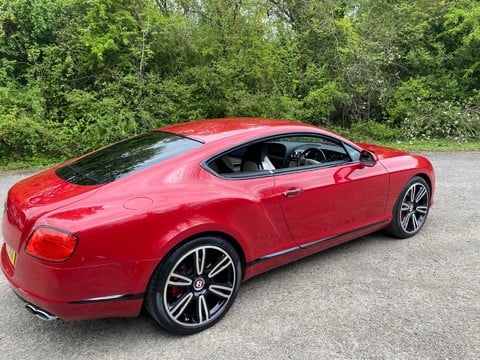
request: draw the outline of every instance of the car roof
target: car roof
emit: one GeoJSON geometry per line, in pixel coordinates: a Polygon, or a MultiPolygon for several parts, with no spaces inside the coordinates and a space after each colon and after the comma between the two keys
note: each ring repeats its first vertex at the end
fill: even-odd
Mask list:
{"type": "Polygon", "coordinates": [[[240,137],[268,136],[269,134],[273,134],[285,132],[312,131],[313,130],[328,133],[322,129],[309,125],[303,123],[285,120],[258,118],[229,118],[201,120],[171,125],[158,129],[160,131],[164,131],[174,133],[179,135],[196,139],[206,143],[214,142],[218,140],[224,140],[240,137]]]}

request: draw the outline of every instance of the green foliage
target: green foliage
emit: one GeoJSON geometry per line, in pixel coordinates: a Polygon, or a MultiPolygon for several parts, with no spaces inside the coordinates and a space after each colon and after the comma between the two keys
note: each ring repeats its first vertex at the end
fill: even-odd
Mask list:
{"type": "Polygon", "coordinates": [[[40,124],[27,115],[23,114],[17,109],[12,109],[10,113],[4,114],[0,117],[0,159],[10,159],[14,160],[26,154],[33,155],[39,154],[44,147],[46,143],[44,136],[45,128],[40,124]]]}
{"type": "Polygon", "coordinates": [[[446,44],[454,56],[451,61],[456,67],[459,75],[462,75],[466,85],[478,89],[480,84],[479,76],[480,74],[480,4],[476,1],[462,1],[459,5],[453,6],[445,16],[445,20],[444,24],[445,30],[443,34],[446,44]]]}
{"type": "Polygon", "coordinates": [[[408,139],[421,139],[444,138],[453,139],[457,141],[464,141],[472,139],[478,139],[480,136],[480,109],[471,103],[465,103],[446,101],[442,102],[424,101],[419,100],[417,104],[416,111],[412,112],[410,116],[405,118],[402,125],[403,133],[404,137],[408,139]]]}
{"type": "Polygon", "coordinates": [[[391,99],[391,103],[387,110],[393,122],[399,125],[402,123],[403,119],[412,115],[418,110],[418,104],[422,101],[429,100],[433,93],[426,87],[426,82],[424,78],[420,78],[412,79],[412,78],[400,84],[399,84],[395,90],[391,99]]]}
{"type": "Polygon", "coordinates": [[[312,88],[304,99],[305,110],[303,112],[302,117],[312,123],[331,125],[329,121],[336,109],[339,103],[348,101],[348,94],[343,93],[339,88],[338,84],[334,82],[329,82],[318,88],[312,88]]]}
{"type": "MultiPolygon", "coordinates": [[[[438,92],[428,88],[428,86],[436,83],[428,78],[409,79],[396,88],[392,101],[392,105],[387,109],[393,123],[402,127],[402,138],[411,139],[451,138],[458,140],[476,139],[480,137],[480,108],[473,97],[461,101],[453,100],[443,96],[446,92],[438,94],[438,92]]],[[[444,80],[447,92],[449,82],[444,80]]]]}
{"type": "Polygon", "coordinates": [[[356,139],[360,139],[362,141],[389,141],[396,140],[402,137],[402,131],[399,127],[394,127],[385,123],[376,122],[372,120],[367,120],[369,121],[354,123],[350,128],[350,132],[356,139]]]}
{"type": "Polygon", "coordinates": [[[199,118],[233,116],[258,116],[294,119],[335,128],[342,126],[359,138],[395,141],[441,138],[469,141],[480,138],[480,95],[480,5],[474,0],[411,1],[351,0],[283,0],[170,0],[166,1],[146,0],[0,0],[0,162],[21,161],[34,157],[59,158],[74,156],[128,136],[165,124],[199,118]]]}

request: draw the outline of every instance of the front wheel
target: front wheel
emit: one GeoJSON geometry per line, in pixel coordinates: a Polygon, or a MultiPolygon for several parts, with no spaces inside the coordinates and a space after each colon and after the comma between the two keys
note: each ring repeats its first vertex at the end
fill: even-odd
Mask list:
{"type": "Polygon", "coordinates": [[[413,236],[422,228],[426,220],[428,214],[430,203],[430,189],[426,181],[422,177],[414,176],[407,184],[402,191],[396,203],[394,208],[392,221],[387,230],[392,235],[399,238],[407,238],[413,236]]]}
{"type": "Polygon", "coordinates": [[[206,329],[216,323],[229,309],[234,301],[239,289],[242,273],[240,258],[232,245],[223,239],[214,237],[202,237],[183,244],[164,259],[154,273],[147,290],[145,301],[146,308],[155,319],[167,330],[173,333],[185,335],[193,334],[206,329]]]}

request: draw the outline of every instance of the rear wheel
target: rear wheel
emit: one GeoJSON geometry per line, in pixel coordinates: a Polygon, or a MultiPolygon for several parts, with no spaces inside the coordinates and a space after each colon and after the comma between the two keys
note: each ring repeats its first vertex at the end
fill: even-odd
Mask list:
{"type": "Polygon", "coordinates": [[[402,191],[394,207],[393,218],[391,223],[388,228],[389,233],[398,238],[407,238],[416,234],[423,226],[426,220],[428,214],[430,203],[430,189],[427,183],[423,178],[416,176],[409,181],[402,191]]]}
{"type": "Polygon", "coordinates": [[[206,329],[216,323],[229,309],[234,301],[239,289],[242,273],[240,258],[231,244],[221,238],[213,237],[202,237],[182,245],[165,258],[154,273],[150,282],[145,299],[146,308],[155,319],[167,330],[173,333],[186,335],[196,333],[206,329]]]}

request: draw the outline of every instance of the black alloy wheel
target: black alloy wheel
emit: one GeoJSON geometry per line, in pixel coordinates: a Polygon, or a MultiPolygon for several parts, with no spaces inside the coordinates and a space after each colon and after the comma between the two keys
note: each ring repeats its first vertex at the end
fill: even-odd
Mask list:
{"type": "Polygon", "coordinates": [[[426,181],[421,177],[415,176],[408,182],[402,191],[395,205],[391,224],[389,225],[388,230],[393,236],[400,238],[408,238],[418,233],[425,223],[429,211],[430,201],[430,189],[426,181]]]}
{"type": "Polygon", "coordinates": [[[197,333],[206,329],[219,321],[232,305],[238,292],[242,276],[242,269],[240,259],[233,246],[223,239],[214,237],[203,237],[182,245],[171,253],[160,265],[155,271],[148,288],[145,300],[145,304],[148,311],[165,329],[173,333],[185,335],[197,333]]]}

